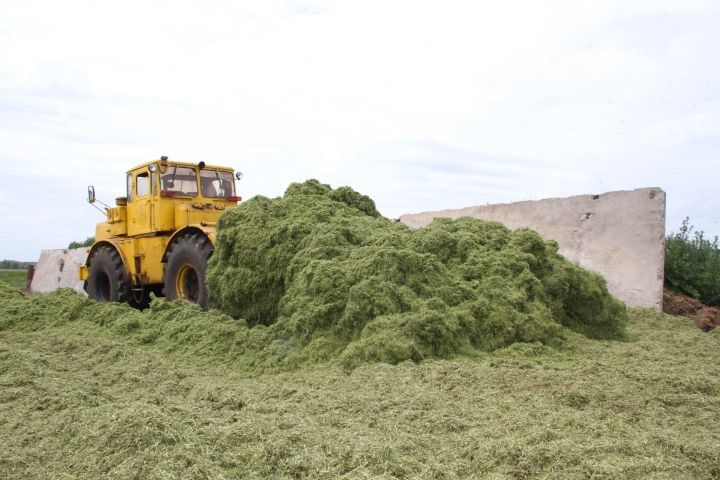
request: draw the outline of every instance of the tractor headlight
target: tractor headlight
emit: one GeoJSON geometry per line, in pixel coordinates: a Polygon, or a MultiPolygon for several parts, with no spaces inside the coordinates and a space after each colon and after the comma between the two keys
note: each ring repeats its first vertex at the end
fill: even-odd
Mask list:
{"type": "Polygon", "coordinates": [[[237,179],[237,180],[241,180],[243,177],[243,173],[239,171],[237,171],[235,175],[237,179]]]}

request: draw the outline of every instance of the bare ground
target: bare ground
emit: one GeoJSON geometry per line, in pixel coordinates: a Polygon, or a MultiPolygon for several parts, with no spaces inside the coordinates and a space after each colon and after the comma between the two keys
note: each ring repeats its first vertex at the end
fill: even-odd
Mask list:
{"type": "Polygon", "coordinates": [[[685,317],[694,321],[698,328],[706,332],[711,330],[720,324],[720,308],[708,306],[697,300],[687,296],[673,292],[665,288],[663,295],[663,311],[668,314],[685,317]]]}

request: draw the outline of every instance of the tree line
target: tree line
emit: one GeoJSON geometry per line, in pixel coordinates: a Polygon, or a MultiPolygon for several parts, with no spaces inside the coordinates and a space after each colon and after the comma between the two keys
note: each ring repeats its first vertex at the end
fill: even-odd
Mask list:
{"type": "Polygon", "coordinates": [[[9,260],[5,259],[6,260],[0,260],[0,269],[26,269],[30,265],[35,265],[37,262],[25,262],[13,260],[9,260]]]}

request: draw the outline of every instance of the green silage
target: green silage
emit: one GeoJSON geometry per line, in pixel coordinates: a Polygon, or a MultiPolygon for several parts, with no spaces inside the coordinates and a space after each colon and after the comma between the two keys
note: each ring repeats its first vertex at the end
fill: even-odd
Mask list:
{"type": "Polygon", "coordinates": [[[99,335],[186,355],[199,363],[229,363],[246,372],[275,372],[330,362],[350,369],[369,362],[395,363],[461,356],[474,356],[519,342],[561,346],[571,330],[595,339],[622,339],[627,318],[625,307],[608,293],[603,279],[569,262],[557,253],[557,245],[526,229],[511,231],[500,224],[472,219],[438,219],[425,229],[414,230],[380,216],[372,200],[346,187],[334,189],[313,180],[290,186],[282,198],[256,197],[220,217],[217,242],[206,280],[217,308],[205,311],[194,305],[154,300],[149,309],[141,312],[124,305],[96,303],[66,290],[26,298],[10,288],[0,286],[0,300],[5,311],[0,316],[0,329],[41,329],[67,324],[79,329],[96,328],[99,335]]]}
{"type": "Polygon", "coordinates": [[[96,302],[79,295],[69,289],[61,289],[51,293],[26,297],[0,281],[0,303],[2,310],[0,317],[0,331],[10,330],[31,332],[57,328],[62,328],[82,334],[91,333],[104,338],[123,341],[131,345],[151,347],[165,353],[177,355],[188,359],[197,364],[231,364],[236,368],[247,372],[262,371],[274,371],[292,366],[281,364],[278,357],[274,352],[278,347],[279,340],[272,337],[266,327],[248,328],[244,321],[234,319],[216,310],[203,311],[197,305],[154,299],[148,309],[139,311],[127,305],[114,303],[106,304],[96,302]]]}
{"type": "Polygon", "coordinates": [[[0,325],[0,479],[105,478],[355,478],[512,479],[547,478],[639,479],[717,478],[720,471],[720,436],[716,425],[720,404],[720,373],[711,363],[720,347],[720,331],[702,332],[689,320],[640,309],[629,310],[628,341],[596,341],[570,331],[562,349],[523,342],[469,359],[365,364],[351,371],[327,365],[268,375],[251,375],[222,360],[235,331],[231,321],[213,311],[199,316],[196,309],[160,301],[154,310],[139,314],[123,306],[99,306],[67,291],[24,299],[0,287],[0,318],[7,319],[9,311],[21,305],[39,315],[0,325]]]}
{"type": "Polygon", "coordinates": [[[511,231],[497,222],[486,222],[471,218],[437,219],[425,229],[414,230],[380,216],[370,198],[345,187],[334,189],[315,180],[290,185],[282,198],[256,197],[223,215],[219,222],[217,243],[207,276],[208,287],[219,308],[235,318],[244,318],[250,326],[267,325],[270,335],[291,345],[286,351],[294,360],[337,359],[347,367],[377,361],[392,363],[430,358],[445,358],[481,350],[492,350],[518,342],[540,342],[551,346],[561,344],[569,328],[595,339],[622,339],[627,316],[624,306],[609,294],[603,279],[560,257],[556,243],[543,241],[536,232],[525,229],[511,231]]]}
{"type": "Polygon", "coordinates": [[[437,221],[424,230],[413,230],[380,217],[371,200],[347,188],[334,190],[315,182],[293,185],[283,199],[256,198],[222,217],[210,278],[218,309],[202,310],[194,305],[155,299],[144,312],[119,304],[100,304],[65,289],[48,294],[25,296],[0,281],[0,472],[4,478],[361,478],[717,478],[720,473],[720,440],[715,423],[720,406],[720,376],[710,364],[720,345],[718,332],[703,333],[687,320],[642,309],[631,309],[629,321],[624,307],[608,294],[603,280],[558,256],[556,245],[527,230],[510,231],[496,223],[466,219],[437,221]]]}

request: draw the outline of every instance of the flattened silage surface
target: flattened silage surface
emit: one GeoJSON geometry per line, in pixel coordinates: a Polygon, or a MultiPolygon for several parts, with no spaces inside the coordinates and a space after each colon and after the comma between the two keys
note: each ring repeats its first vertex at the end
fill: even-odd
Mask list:
{"type": "Polygon", "coordinates": [[[202,311],[195,306],[157,300],[143,313],[124,305],[95,303],[68,290],[26,297],[0,283],[0,438],[7,439],[0,453],[0,478],[82,477],[87,478],[295,478],[300,477],[469,478],[526,478],[544,476],[571,478],[709,477],[720,470],[718,435],[712,427],[719,406],[720,380],[715,372],[696,376],[719,345],[716,333],[706,335],[671,317],[633,310],[628,332],[626,309],[607,294],[603,280],[558,257],[556,246],[525,230],[511,232],[498,224],[466,219],[439,222],[417,232],[378,216],[371,200],[346,188],[335,190],[313,181],[291,186],[283,199],[255,198],[222,218],[219,239],[210,273],[210,284],[220,310],[202,311]]]}
{"type": "MultiPolygon", "coordinates": [[[[626,341],[591,340],[572,332],[558,349],[536,344],[517,344],[468,359],[362,365],[350,371],[328,365],[278,374],[249,376],[238,342],[238,322],[220,314],[159,301],[145,314],[120,305],[98,305],[67,290],[27,298],[0,284],[0,479],[44,478],[536,478],[716,478],[720,472],[720,436],[716,427],[720,404],[720,371],[712,366],[720,345],[720,332],[703,333],[686,319],[631,309],[626,341]]],[[[261,337],[243,337],[244,342],[262,341],[261,337]]]]}

